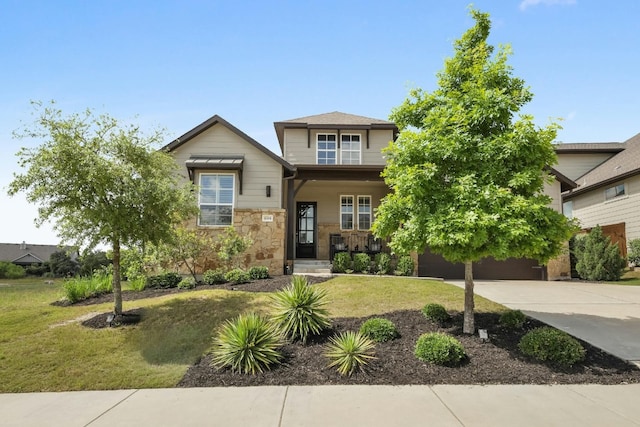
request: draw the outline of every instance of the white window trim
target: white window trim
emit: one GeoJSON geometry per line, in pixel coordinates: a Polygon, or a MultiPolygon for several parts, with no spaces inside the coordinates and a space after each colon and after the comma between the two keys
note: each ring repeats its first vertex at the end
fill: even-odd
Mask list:
{"type": "Polygon", "coordinates": [[[357,209],[357,226],[358,230],[365,231],[369,231],[373,222],[373,207],[372,200],[373,200],[371,195],[358,195],[356,198],[355,204],[357,209]],[[369,212],[367,212],[367,213],[369,217],[369,221],[370,227],[365,229],[366,228],[361,228],[360,223],[360,207],[359,198],[361,197],[370,199],[369,200],[369,212]]]}
{"type": "MultiPolygon", "coordinates": [[[[339,153],[340,153],[338,135],[337,133],[319,132],[315,135],[316,148],[315,146],[316,160],[316,164],[319,164],[319,142],[318,137],[321,135],[327,135],[327,136],[331,135],[335,136],[335,149],[333,150],[335,153],[335,161],[336,159],[335,165],[340,164],[339,153]]],[[[325,151],[332,151],[330,150],[322,150],[325,151]]],[[[328,164],[329,166],[333,164],[328,164]]],[[[322,165],[328,165],[324,164],[322,165]]]]}
{"type": "MultiPolygon", "coordinates": [[[[340,135],[340,164],[346,164],[342,162],[344,158],[343,153],[346,151],[350,152],[354,152],[356,150],[344,150],[344,146],[342,138],[346,136],[352,137],[353,136],[358,136],[359,139],[358,144],[359,145],[358,152],[358,163],[347,163],[350,164],[358,164],[358,165],[362,164],[362,142],[363,138],[361,134],[357,133],[346,133],[340,135]]],[[[354,142],[350,140],[349,143],[354,142]]]]}
{"type": "MultiPolygon", "coordinates": [[[[222,176],[231,176],[233,181],[232,201],[230,205],[232,209],[232,219],[231,224],[201,224],[200,221],[201,216],[198,213],[197,220],[197,226],[201,227],[214,228],[223,228],[233,226],[233,219],[235,212],[236,190],[236,173],[204,172],[198,173],[198,206],[199,210],[203,204],[201,201],[201,190],[200,192],[201,184],[201,180],[203,176],[209,176],[213,175],[222,176]]],[[[229,206],[229,204],[218,204],[206,203],[205,206],[229,206]]]]}
{"type": "Polygon", "coordinates": [[[357,229],[357,225],[356,221],[357,221],[356,213],[357,207],[356,209],[355,203],[356,199],[354,195],[339,195],[339,207],[338,205],[339,212],[339,220],[340,230],[349,231],[353,231],[357,229]],[[350,197],[351,199],[352,213],[351,211],[352,221],[352,228],[343,228],[343,221],[342,214],[343,216],[342,205],[342,197],[350,197]]]}

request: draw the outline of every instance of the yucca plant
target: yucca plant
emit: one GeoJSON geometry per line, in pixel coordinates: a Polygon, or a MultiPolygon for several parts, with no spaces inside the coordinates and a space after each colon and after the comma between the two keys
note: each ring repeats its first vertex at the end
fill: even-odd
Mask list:
{"type": "Polygon", "coordinates": [[[282,356],[278,349],[281,345],[281,334],[277,327],[261,316],[254,313],[240,315],[232,320],[227,320],[214,341],[212,365],[216,367],[228,367],[237,372],[254,374],[258,372],[262,373],[272,365],[281,362],[282,356]]]}
{"type": "Polygon", "coordinates": [[[326,348],[325,355],[330,361],[329,367],[336,367],[338,371],[341,375],[350,375],[357,369],[363,370],[364,366],[367,365],[370,360],[375,358],[374,354],[375,346],[374,342],[359,332],[348,331],[339,335],[332,337],[326,348]]]}
{"type": "Polygon", "coordinates": [[[327,310],[323,308],[327,303],[327,295],[326,290],[314,286],[310,286],[304,276],[292,276],[291,285],[277,292],[271,297],[274,311],[272,320],[279,325],[285,337],[293,341],[299,339],[305,344],[308,337],[319,333],[330,326],[330,321],[327,310]]]}

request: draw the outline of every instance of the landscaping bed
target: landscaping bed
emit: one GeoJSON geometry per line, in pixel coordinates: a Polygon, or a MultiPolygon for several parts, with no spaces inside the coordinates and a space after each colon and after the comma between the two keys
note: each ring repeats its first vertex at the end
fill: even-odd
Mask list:
{"type": "MultiPolygon", "coordinates": [[[[186,373],[177,386],[191,387],[281,385],[378,384],[394,385],[415,384],[611,384],[640,383],[640,370],[633,366],[582,341],[587,352],[585,360],[571,368],[559,368],[523,356],[516,346],[527,331],[545,324],[529,317],[522,330],[511,330],[501,327],[498,322],[499,313],[476,313],[476,327],[488,330],[489,340],[485,342],[477,336],[469,336],[462,333],[462,313],[452,313],[452,319],[440,326],[426,319],[419,310],[402,310],[391,313],[357,318],[332,318],[332,328],[320,336],[310,338],[307,344],[291,343],[283,345],[284,363],[264,373],[253,375],[235,373],[227,369],[217,369],[210,366],[211,356],[205,353],[186,373]],[[324,355],[325,347],[331,335],[347,331],[358,331],[363,322],[372,317],[384,317],[395,324],[401,336],[396,340],[375,344],[376,359],[371,361],[364,372],[358,371],[351,376],[342,377],[334,368],[327,368],[328,362],[324,355]],[[415,343],[420,335],[429,332],[444,332],[457,338],[463,345],[467,356],[459,367],[445,367],[422,362],[414,356],[415,343]]],[[[273,278],[253,281],[245,284],[200,285],[195,289],[222,289],[252,292],[275,292],[290,284],[291,276],[280,276],[273,278]]],[[[123,291],[123,299],[128,301],[191,291],[173,288],[169,289],[149,289],[139,292],[123,291]]],[[[107,313],[103,313],[81,323],[91,328],[105,328],[107,313]]],[[[112,295],[103,295],[77,303],[79,305],[94,304],[112,301],[112,295]]],[[[330,278],[309,276],[308,283],[320,283],[330,278]]],[[[144,309],[129,314],[141,315],[144,322],[144,309]]]]}
{"type": "Polygon", "coordinates": [[[442,328],[429,321],[418,310],[405,310],[378,316],[392,321],[400,332],[401,338],[376,345],[376,359],[369,363],[365,372],[356,372],[351,377],[339,375],[333,368],[327,368],[328,361],[323,354],[325,345],[332,334],[350,330],[356,332],[367,318],[343,318],[333,319],[332,330],[312,339],[304,347],[301,343],[287,344],[283,347],[284,363],[262,374],[250,375],[235,373],[227,369],[217,369],[210,366],[211,358],[207,355],[189,369],[178,385],[182,387],[246,386],[267,385],[321,385],[344,384],[394,385],[417,384],[619,384],[640,382],[640,370],[629,364],[586,343],[582,342],[587,351],[586,360],[571,368],[559,368],[535,361],[522,355],[517,348],[520,337],[529,330],[545,324],[533,319],[528,319],[523,330],[515,331],[505,330],[498,325],[499,314],[489,313],[476,313],[477,328],[488,329],[490,341],[484,342],[477,336],[464,335],[461,330],[462,314],[457,314],[442,328]],[[425,332],[445,332],[456,337],[464,346],[467,357],[459,367],[444,367],[421,362],[414,355],[415,341],[425,332]]]}

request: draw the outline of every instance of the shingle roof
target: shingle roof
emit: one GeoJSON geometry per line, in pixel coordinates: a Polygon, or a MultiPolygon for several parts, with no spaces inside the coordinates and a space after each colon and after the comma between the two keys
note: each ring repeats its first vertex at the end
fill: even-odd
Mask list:
{"type": "Polygon", "coordinates": [[[378,129],[398,129],[393,122],[335,111],[327,113],[297,118],[273,123],[281,148],[283,148],[284,142],[284,129],[289,127],[304,128],[316,128],[324,126],[332,128],[345,128],[343,129],[356,128],[369,129],[373,128],[378,129]]]}
{"type": "Polygon", "coordinates": [[[554,146],[556,153],[619,153],[625,149],[625,143],[610,142],[606,143],[562,143],[554,144],[554,146]]]}
{"type": "Polygon", "coordinates": [[[62,247],[55,245],[46,245],[28,244],[24,243],[20,244],[4,243],[0,243],[0,261],[13,262],[24,264],[30,264],[36,262],[47,262],[52,254],[59,251],[72,249],[69,247],[62,247]]]}
{"type": "Polygon", "coordinates": [[[581,177],[576,180],[578,187],[564,197],[569,198],[575,195],[580,194],[593,189],[605,186],[614,182],[622,180],[627,177],[640,174],[640,134],[638,134],[624,142],[625,149],[607,160],[581,177]]]}

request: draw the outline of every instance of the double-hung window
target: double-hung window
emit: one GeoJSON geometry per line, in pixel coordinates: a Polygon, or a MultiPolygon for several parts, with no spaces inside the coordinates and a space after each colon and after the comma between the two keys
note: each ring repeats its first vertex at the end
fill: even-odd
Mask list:
{"type": "Polygon", "coordinates": [[[344,196],[344,195],[340,197],[341,202],[340,207],[340,228],[343,230],[354,230],[354,196],[344,196]]]}
{"type": "Polygon", "coordinates": [[[317,134],[317,164],[337,164],[337,140],[335,134],[317,134]]]}
{"type": "Polygon", "coordinates": [[[360,135],[356,134],[345,134],[341,136],[341,164],[361,164],[361,146],[360,135]]]}
{"type": "Polygon", "coordinates": [[[371,202],[371,196],[358,196],[358,207],[357,205],[358,213],[358,230],[369,230],[371,227],[371,217],[372,213],[371,202]]]}
{"type": "Polygon", "coordinates": [[[234,174],[201,173],[199,183],[199,204],[200,210],[199,221],[199,225],[208,226],[224,226],[231,225],[233,221],[234,181],[234,174]]]}

